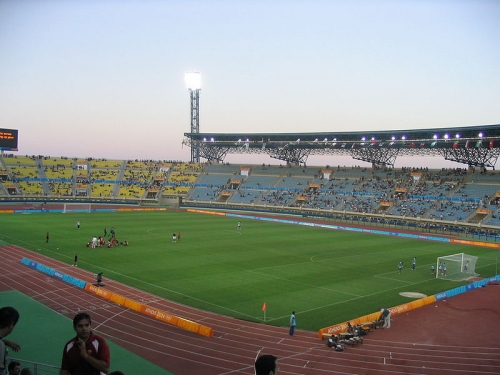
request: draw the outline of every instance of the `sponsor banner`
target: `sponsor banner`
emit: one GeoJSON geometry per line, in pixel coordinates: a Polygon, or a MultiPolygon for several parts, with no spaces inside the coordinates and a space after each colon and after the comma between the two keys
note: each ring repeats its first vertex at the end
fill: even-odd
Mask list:
{"type": "Polygon", "coordinates": [[[457,295],[465,292],[480,288],[490,283],[495,283],[498,279],[499,275],[496,276],[480,280],[446,291],[439,293],[435,295],[436,300],[440,301],[457,295]]]}
{"type": "Polygon", "coordinates": [[[121,208],[115,209],[119,212],[123,212],[140,211],[165,211],[168,209],[166,208],[142,207],[144,208],[121,208]]]}
{"type": "Polygon", "coordinates": [[[450,239],[450,243],[478,246],[484,247],[495,248],[500,249],[500,244],[496,243],[483,242],[479,241],[468,240],[458,239],[450,239]]]}
{"type": "Polygon", "coordinates": [[[109,291],[91,284],[87,284],[86,290],[94,294],[130,309],[138,312],[150,317],[161,321],[198,334],[209,337],[213,336],[213,332],[212,328],[188,320],[151,307],[109,291]]]}
{"type": "Polygon", "coordinates": [[[225,214],[227,213],[221,212],[207,211],[203,210],[191,209],[187,209],[187,212],[199,213],[206,214],[221,216],[229,216],[225,214]]]}
{"type": "Polygon", "coordinates": [[[86,282],[65,274],[61,272],[27,258],[24,258],[20,261],[24,264],[28,266],[44,273],[57,278],[63,281],[78,287],[81,288],[85,288],[86,282]]]}

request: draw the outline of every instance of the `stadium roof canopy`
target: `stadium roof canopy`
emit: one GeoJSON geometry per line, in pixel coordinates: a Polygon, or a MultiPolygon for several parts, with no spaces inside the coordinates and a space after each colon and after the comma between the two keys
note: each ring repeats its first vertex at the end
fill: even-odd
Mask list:
{"type": "Polygon", "coordinates": [[[500,152],[500,124],[475,126],[425,129],[343,132],[297,133],[185,133],[184,143],[199,148],[199,155],[209,161],[223,161],[227,154],[267,154],[271,157],[292,164],[305,164],[309,155],[349,155],[355,159],[370,162],[377,165],[394,165],[397,156],[440,156],[447,160],[463,163],[468,165],[494,168],[500,152]]]}

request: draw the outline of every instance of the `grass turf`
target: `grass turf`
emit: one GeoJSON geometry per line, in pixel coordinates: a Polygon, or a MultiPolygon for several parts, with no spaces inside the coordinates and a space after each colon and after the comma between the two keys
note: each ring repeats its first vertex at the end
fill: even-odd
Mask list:
{"type": "Polygon", "coordinates": [[[315,330],[376,311],[381,306],[389,307],[410,301],[398,293],[411,291],[430,295],[466,283],[437,280],[430,275],[429,268],[439,256],[463,252],[479,257],[475,270],[484,277],[495,275],[496,269],[496,251],[485,248],[365,234],[295,225],[248,220],[242,220],[242,230],[237,229],[238,219],[220,216],[168,211],[154,212],[76,213],[61,214],[44,213],[0,215],[0,238],[4,240],[71,264],[76,251],[79,256],[79,266],[95,273],[104,272],[104,280],[110,278],[185,304],[246,320],[264,322],[263,303],[267,304],[265,324],[287,326],[291,310],[296,310],[298,328],[315,330]],[[118,240],[130,242],[129,246],[92,249],[84,246],[94,236],[103,235],[104,227],[108,232],[112,226],[116,228],[118,240]],[[181,232],[181,241],[173,244],[171,235],[181,232]],[[417,257],[417,271],[410,271],[411,259],[417,257]],[[396,265],[403,260],[405,268],[402,274],[398,274],[396,265]],[[50,234],[50,243],[44,243],[47,230],[50,234]],[[76,220],[81,220],[81,229],[76,228],[76,220]]]}

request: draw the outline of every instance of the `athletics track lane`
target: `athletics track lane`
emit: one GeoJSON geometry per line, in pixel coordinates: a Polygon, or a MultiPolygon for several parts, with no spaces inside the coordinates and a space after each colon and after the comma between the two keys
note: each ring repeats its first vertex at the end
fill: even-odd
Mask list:
{"type": "Polygon", "coordinates": [[[363,345],[348,348],[340,354],[325,347],[325,342],[318,339],[315,332],[298,331],[296,337],[290,339],[286,329],[242,321],[203,311],[162,299],[157,296],[138,290],[105,278],[106,289],[173,314],[212,327],[215,336],[207,338],[155,320],[129,310],[23,265],[20,262],[23,256],[88,282],[93,282],[93,275],[89,272],[12,245],[0,246],[0,251],[6,272],[0,276],[0,290],[16,289],[71,319],[77,311],[87,310],[92,314],[94,327],[99,333],[140,356],[177,375],[192,374],[253,374],[252,364],[256,355],[262,348],[262,353],[271,353],[280,357],[280,374],[420,374],[500,374],[500,349],[495,349],[499,333],[500,297],[500,286],[491,286],[437,303],[438,310],[432,304],[393,319],[393,327],[388,330],[377,330],[366,336],[363,345]],[[470,332],[481,332],[480,340],[471,340],[470,332]],[[476,300],[472,304],[462,297],[472,298],[473,293],[476,300]],[[474,324],[469,323],[474,316],[474,324]]]}

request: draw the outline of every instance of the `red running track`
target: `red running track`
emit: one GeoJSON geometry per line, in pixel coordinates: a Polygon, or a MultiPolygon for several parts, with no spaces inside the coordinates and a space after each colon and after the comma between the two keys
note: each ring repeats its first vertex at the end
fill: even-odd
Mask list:
{"type": "Polygon", "coordinates": [[[13,245],[3,245],[0,249],[4,272],[0,276],[0,290],[17,290],[44,304],[57,312],[70,318],[78,311],[88,311],[92,313],[94,329],[117,344],[177,375],[253,374],[253,362],[258,352],[275,354],[279,359],[280,375],[335,374],[383,375],[414,374],[444,375],[459,374],[500,374],[500,350],[497,343],[500,332],[500,286],[489,286],[394,317],[391,329],[376,330],[366,336],[362,345],[347,347],[344,352],[336,352],[326,347],[325,342],[316,337],[316,332],[297,330],[296,337],[290,338],[287,329],[247,322],[178,304],[106,278],[106,289],[157,308],[211,327],[215,333],[213,337],[207,338],[158,321],[129,310],[21,264],[21,258],[26,257],[80,279],[92,282],[94,274],[13,245]]]}

